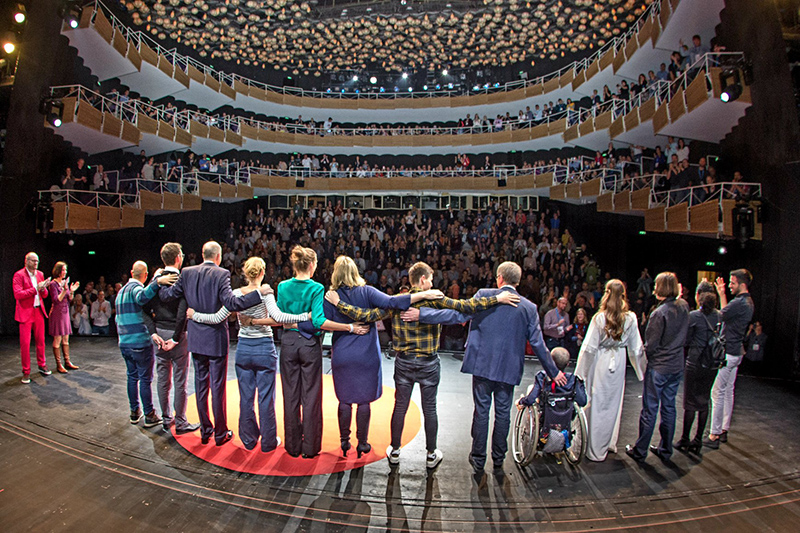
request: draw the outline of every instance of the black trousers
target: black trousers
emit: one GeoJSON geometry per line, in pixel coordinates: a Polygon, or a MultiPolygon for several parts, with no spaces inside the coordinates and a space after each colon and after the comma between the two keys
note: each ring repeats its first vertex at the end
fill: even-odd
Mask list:
{"type": "Polygon", "coordinates": [[[312,457],[320,453],[322,441],[322,351],[319,337],[307,339],[295,331],[285,331],[281,341],[280,369],[284,403],[284,432],[286,452],[294,457],[303,454],[312,457]]]}
{"type": "Polygon", "coordinates": [[[226,409],[226,386],[228,355],[214,356],[192,353],[195,370],[195,384],[197,407],[201,425],[201,436],[208,439],[213,434],[216,442],[220,443],[228,431],[226,409]],[[208,400],[209,392],[211,392],[212,408],[214,419],[213,425],[209,416],[208,400]]]}
{"type": "Polygon", "coordinates": [[[409,407],[414,384],[418,382],[420,389],[426,439],[426,450],[430,453],[436,449],[438,429],[437,394],[441,371],[439,356],[430,359],[426,358],[406,359],[398,356],[395,360],[395,368],[394,377],[396,389],[395,398],[395,403],[391,419],[391,444],[393,448],[399,449],[401,445],[401,438],[406,414],[409,407]]]}

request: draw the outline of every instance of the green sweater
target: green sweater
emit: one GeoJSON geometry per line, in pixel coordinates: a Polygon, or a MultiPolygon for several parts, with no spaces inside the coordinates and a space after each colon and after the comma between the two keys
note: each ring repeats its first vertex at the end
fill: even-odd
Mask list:
{"type": "Polygon", "coordinates": [[[323,285],[310,279],[306,280],[299,280],[292,278],[279,283],[277,293],[277,303],[279,308],[284,312],[294,314],[298,314],[307,312],[311,312],[311,320],[315,328],[320,328],[326,319],[323,308],[324,296],[325,290],[323,285]]]}

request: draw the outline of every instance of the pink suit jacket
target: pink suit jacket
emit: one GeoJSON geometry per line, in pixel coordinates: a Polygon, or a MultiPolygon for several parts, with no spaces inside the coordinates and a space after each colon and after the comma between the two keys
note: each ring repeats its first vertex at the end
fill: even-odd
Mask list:
{"type": "MultiPolygon", "coordinates": [[[[14,297],[16,301],[15,320],[20,323],[33,321],[35,297],[37,290],[31,283],[27,270],[24,268],[15,273],[12,281],[14,297]]],[[[46,318],[48,316],[44,304],[44,300],[48,295],[47,289],[39,290],[40,304],[40,308],[46,318]]],[[[37,284],[45,280],[42,272],[37,270],[36,273],[37,284]]]]}

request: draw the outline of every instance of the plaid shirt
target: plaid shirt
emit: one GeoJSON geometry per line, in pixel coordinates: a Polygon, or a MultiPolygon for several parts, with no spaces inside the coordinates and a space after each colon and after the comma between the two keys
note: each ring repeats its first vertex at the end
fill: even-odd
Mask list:
{"type": "MultiPolygon", "coordinates": [[[[437,324],[425,324],[418,322],[404,322],[401,317],[402,310],[387,310],[378,308],[366,309],[355,307],[340,301],[336,308],[342,313],[354,320],[362,322],[373,322],[381,320],[391,315],[392,319],[392,333],[394,349],[399,353],[419,357],[425,357],[432,356],[437,352],[440,340],[441,326],[437,324]]],[[[437,309],[453,309],[465,314],[473,314],[484,310],[497,304],[498,300],[495,296],[464,300],[454,300],[446,297],[439,300],[423,300],[412,305],[412,307],[429,307],[437,309]]],[[[419,288],[412,288],[411,293],[421,292],[419,288]]]]}

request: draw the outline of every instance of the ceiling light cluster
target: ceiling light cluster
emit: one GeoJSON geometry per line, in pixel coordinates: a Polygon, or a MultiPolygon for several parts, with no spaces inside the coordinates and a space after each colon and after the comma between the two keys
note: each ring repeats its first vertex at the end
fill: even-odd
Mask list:
{"type": "Polygon", "coordinates": [[[136,0],[128,3],[123,1],[135,24],[159,40],[168,39],[194,50],[198,56],[308,75],[351,68],[379,67],[388,72],[401,72],[405,69],[480,68],[503,66],[545,59],[551,60],[603,46],[609,40],[626,31],[653,0],[485,0],[478,9],[453,5],[452,10],[432,12],[400,12],[390,15],[370,13],[363,16],[322,17],[314,11],[315,3],[304,0],[136,0]]]}

